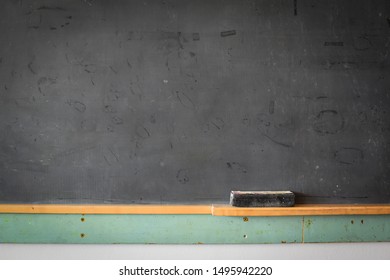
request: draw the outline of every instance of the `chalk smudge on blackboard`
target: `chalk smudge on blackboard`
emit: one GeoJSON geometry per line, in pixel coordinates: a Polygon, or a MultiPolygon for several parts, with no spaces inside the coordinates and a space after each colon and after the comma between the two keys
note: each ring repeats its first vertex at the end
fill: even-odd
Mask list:
{"type": "Polygon", "coordinates": [[[210,121],[211,124],[219,130],[223,129],[225,125],[225,123],[223,119],[217,117],[210,121]]]}
{"type": "Polygon", "coordinates": [[[110,167],[111,165],[111,164],[105,155],[103,155],[105,161],[110,167]]]}
{"type": "Polygon", "coordinates": [[[109,147],[108,148],[108,149],[111,154],[115,159],[118,163],[119,162],[119,158],[117,154],[109,147]]]}
{"type": "Polygon", "coordinates": [[[176,95],[180,103],[185,107],[191,109],[195,109],[195,105],[190,97],[189,97],[183,92],[176,91],[176,95]]]}
{"type": "Polygon", "coordinates": [[[115,74],[118,74],[118,72],[113,66],[109,66],[110,70],[115,74]]]}
{"type": "Polygon", "coordinates": [[[227,31],[223,31],[220,33],[221,37],[233,36],[236,35],[236,30],[229,30],[227,31]]]}
{"type": "Polygon", "coordinates": [[[127,62],[127,66],[131,69],[132,69],[132,66],[128,58],[126,61],[127,62]]]}
{"type": "Polygon", "coordinates": [[[354,49],[358,51],[364,51],[370,49],[372,46],[373,45],[371,41],[366,35],[364,35],[354,38],[353,45],[354,49]]]}
{"type": "Polygon", "coordinates": [[[66,9],[61,7],[55,6],[54,7],[50,6],[39,6],[41,7],[37,8],[37,10],[41,10],[54,11],[66,11],[66,9]]]}
{"type": "Polygon", "coordinates": [[[200,34],[198,33],[192,33],[192,37],[193,41],[199,41],[200,39],[200,34]]]}
{"type": "Polygon", "coordinates": [[[37,74],[35,70],[33,69],[33,65],[35,58],[35,56],[28,64],[27,66],[30,72],[35,75],[37,74]]]}
{"type": "Polygon", "coordinates": [[[187,174],[187,169],[179,169],[176,175],[176,177],[177,181],[181,183],[182,184],[186,184],[189,180],[189,178],[187,174]]]}
{"type": "Polygon", "coordinates": [[[117,125],[120,125],[124,123],[123,119],[118,116],[114,116],[113,118],[112,116],[112,122],[117,125]]]}
{"type": "Polygon", "coordinates": [[[112,105],[108,104],[104,105],[104,111],[107,113],[116,113],[117,111],[112,105]]]}
{"type": "Polygon", "coordinates": [[[43,88],[48,86],[51,85],[56,84],[57,80],[57,78],[47,77],[42,77],[38,79],[37,83],[38,89],[40,93],[43,93],[43,88]]]}
{"type": "Polygon", "coordinates": [[[342,164],[350,165],[353,164],[361,162],[364,158],[364,153],[362,149],[350,147],[346,147],[338,150],[334,153],[334,157],[336,161],[342,164]]]}
{"type": "Polygon", "coordinates": [[[263,137],[264,136],[270,140],[272,142],[283,147],[287,148],[291,148],[293,146],[291,145],[286,143],[280,142],[272,138],[268,135],[263,133],[263,137]]]}
{"type": "Polygon", "coordinates": [[[93,144],[83,144],[85,145],[80,145],[73,148],[67,149],[52,156],[51,157],[49,160],[56,160],[70,156],[77,154],[83,153],[87,151],[95,149],[97,147],[93,144]]]}
{"type": "Polygon", "coordinates": [[[335,134],[341,131],[344,127],[344,119],[341,114],[340,114],[335,110],[321,110],[315,118],[315,120],[313,126],[314,131],[318,133],[323,135],[328,134],[335,134]]]}
{"type": "Polygon", "coordinates": [[[297,16],[298,12],[297,5],[297,0],[294,0],[294,16],[297,16]]]}
{"type": "Polygon", "coordinates": [[[145,139],[150,137],[151,135],[147,128],[143,127],[145,126],[139,125],[141,126],[137,126],[136,130],[136,134],[141,138],[145,139]]]}
{"type": "Polygon", "coordinates": [[[229,169],[237,171],[243,173],[247,173],[247,169],[241,164],[238,162],[226,162],[226,164],[229,169]]]}
{"type": "Polygon", "coordinates": [[[73,108],[77,111],[81,113],[85,112],[86,108],[86,105],[83,103],[79,101],[70,99],[67,102],[67,104],[73,108]]]}

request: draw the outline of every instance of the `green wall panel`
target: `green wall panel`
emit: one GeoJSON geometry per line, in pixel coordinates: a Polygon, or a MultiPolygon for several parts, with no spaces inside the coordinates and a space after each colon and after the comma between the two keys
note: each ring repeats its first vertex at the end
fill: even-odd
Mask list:
{"type": "Polygon", "coordinates": [[[251,217],[247,218],[237,217],[216,217],[209,215],[83,215],[25,214],[1,214],[0,219],[0,242],[7,243],[159,243],[163,244],[230,243],[282,243],[301,242],[302,224],[302,217],[251,217]]]}
{"type": "Polygon", "coordinates": [[[141,243],[176,244],[196,244],[200,243],[213,244],[297,243],[304,242],[355,242],[390,241],[390,215],[366,216],[338,216],[274,217],[219,217],[208,215],[95,215],[51,214],[0,214],[0,243],[141,243]]]}
{"type": "Polygon", "coordinates": [[[304,218],[304,242],[362,242],[385,241],[390,241],[390,217],[387,215],[376,215],[372,216],[308,216],[304,218]]]}

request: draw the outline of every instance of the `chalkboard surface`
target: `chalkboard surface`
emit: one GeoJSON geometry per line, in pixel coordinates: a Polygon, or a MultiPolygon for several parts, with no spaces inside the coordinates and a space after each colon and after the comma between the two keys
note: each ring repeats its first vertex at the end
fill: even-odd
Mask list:
{"type": "Polygon", "coordinates": [[[230,190],[290,190],[296,192],[298,202],[377,203],[390,202],[390,77],[389,73],[390,45],[390,0],[317,1],[313,0],[260,1],[220,0],[105,1],[101,0],[33,1],[0,1],[0,203],[209,203],[228,202],[230,190]]]}

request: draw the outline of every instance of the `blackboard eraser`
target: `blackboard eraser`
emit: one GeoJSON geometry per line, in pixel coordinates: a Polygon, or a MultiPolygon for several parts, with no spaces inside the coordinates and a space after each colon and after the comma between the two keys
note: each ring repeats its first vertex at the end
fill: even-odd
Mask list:
{"type": "Polygon", "coordinates": [[[293,192],[289,191],[231,191],[230,198],[230,205],[237,207],[290,207],[294,206],[295,202],[295,196],[293,192]]]}

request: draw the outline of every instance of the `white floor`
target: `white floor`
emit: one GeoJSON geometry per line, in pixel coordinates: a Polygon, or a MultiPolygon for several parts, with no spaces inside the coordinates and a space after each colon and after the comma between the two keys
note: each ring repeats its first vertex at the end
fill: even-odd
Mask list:
{"type": "Polygon", "coordinates": [[[390,242],[384,242],[380,243],[360,243],[304,244],[281,244],[247,245],[73,245],[11,244],[0,244],[0,259],[385,259],[390,260],[390,242]]]}

